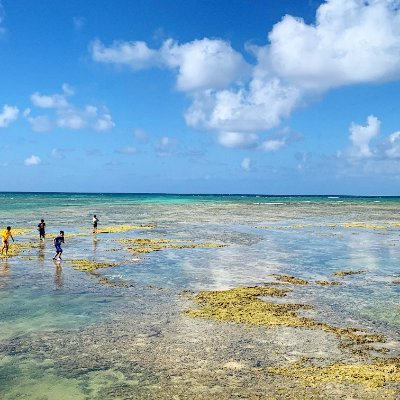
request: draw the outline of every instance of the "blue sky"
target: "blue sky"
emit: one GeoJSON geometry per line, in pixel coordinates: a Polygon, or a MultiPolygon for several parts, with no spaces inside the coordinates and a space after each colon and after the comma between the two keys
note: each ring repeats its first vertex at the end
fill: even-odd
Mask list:
{"type": "Polygon", "coordinates": [[[396,0],[331,0],[327,1],[257,0],[143,0],[127,1],[0,0],[0,127],[3,176],[0,191],[156,192],[186,193],[334,194],[373,195],[399,195],[400,146],[400,2],[396,0]]]}

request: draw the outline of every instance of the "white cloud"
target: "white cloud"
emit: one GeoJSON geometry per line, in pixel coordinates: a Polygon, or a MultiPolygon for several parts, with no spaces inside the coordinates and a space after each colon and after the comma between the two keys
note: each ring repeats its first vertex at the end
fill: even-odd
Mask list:
{"type": "Polygon", "coordinates": [[[97,131],[107,131],[113,128],[115,124],[109,111],[104,107],[100,110],[95,106],[91,105],[87,105],[82,108],[78,108],[66,100],[75,94],[74,89],[69,85],[65,83],[62,86],[63,94],[42,95],[37,92],[31,95],[31,100],[34,106],[47,109],[54,109],[54,115],[47,115],[31,116],[32,112],[29,108],[24,111],[24,115],[31,125],[33,130],[38,131],[46,131],[56,127],[73,130],[90,129],[97,131]]]}
{"type": "Polygon", "coordinates": [[[104,46],[99,40],[95,40],[90,46],[90,49],[93,59],[98,62],[131,67],[134,70],[138,70],[148,68],[157,64],[159,57],[157,51],[150,49],[145,42],[141,41],[126,42],[120,41],[121,42],[116,41],[109,47],[104,46]]]}
{"type": "Polygon", "coordinates": [[[247,148],[254,147],[258,139],[258,135],[251,133],[229,132],[220,132],[218,136],[218,141],[222,146],[230,148],[247,148]]]}
{"type": "Polygon", "coordinates": [[[226,87],[233,82],[242,77],[248,72],[249,67],[240,53],[232,49],[230,44],[222,40],[205,38],[180,45],[171,39],[165,41],[160,51],[163,62],[170,68],[177,69],[178,73],[177,80],[177,89],[184,91],[190,91],[202,89],[213,89],[226,87]]]}
{"type": "Polygon", "coordinates": [[[250,171],[250,165],[251,161],[250,158],[244,158],[241,163],[241,167],[246,171],[250,171]]]}
{"type": "Polygon", "coordinates": [[[271,152],[276,151],[280,149],[284,146],[286,145],[286,139],[270,139],[265,141],[260,144],[259,149],[266,152],[271,152]]]}
{"type": "Polygon", "coordinates": [[[11,106],[7,105],[4,105],[2,110],[0,114],[0,128],[3,128],[7,127],[14,121],[18,118],[19,113],[19,109],[16,107],[11,106]]]}
{"type": "MultiPolygon", "coordinates": [[[[400,0],[327,0],[318,7],[314,23],[308,23],[292,15],[287,15],[273,27],[268,36],[269,42],[262,46],[246,46],[255,59],[253,64],[246,63],[240,53],[224,40],[207,38],[179,44],[171,39],[165,41],[159,50],[152,50],[143,42],[116,42],[108,48],[98,41],[91,46],[92,56],[95,61],[120,65],[127,65],[136,70],[156,65],[176,71],[176,86],[179,90],[186,91],[192,99],[192,104],[185,113],[186,124],[194,128],[215,133],[220,144],[229,147],[241,147],[250,138],[244,134],[257,135],[277,127],[298,108],[305,105],[331,88],[353,84],[387,81],[400,78],[400,0]],[[235,132],[236,137],[225,132],[235,132]]],[[[354,151],[363,157],[369,155],[368,133],[361,130],[363,139],[357,139],[357,128],[355,128],[354,151]]],[[[268,140],[255,148],[266,151],[276,151],[289,142],[279,138],[268,140]]]]}
{"type": "Polygon", "coordinates": [[[34,106],[41,108],[52,108],[56,109],[65,108],[69,106],[69,104],[66,98],[66,93],[62,94],[44,95],[42,95],[38,92],[36,92],[31,95],[31,100],[34,106]]]}
{"type": "Polygon", "coordinates": [[[33,131],[39,132],[43,132],[48,131],[52,129],[53,125],[51,121],[48,116],[44,115],[38,115],[40,116],[32,117],[27,117],[27,119],[31,126],[33,131]]]}
{"type": "Polygon", "coordinates": [[[398,6],[398,0],[329,0],[318,7],[315,24],[307,24],[301,19],[288,15],[275,25],[269,35],[270,46],[264,49],[268,54],[270,65],[274,73],[296,85],[319,90],[355,83],[384,81],[400,77],[400,14],[398,6]]]}
{"type": "Polygon", "coordinates": [[[388,147],[385,153],[390,158],[400,158],[400,131],[398,131],[393,133],[389,136],[388,143],[388,147]]]}
{"type": "Polygon", "coordinates": [[[351,155],[360,158],[373,156],[369,144],[372,139],[379,135],[381,122],[375,116],[371,115],[367,119],[367,125],[364,126],[353,123],[350,128],[350,139],[353,146],[351,150],[351,155]]]}
{"type": "Polygon", "coordinates": [[[27,166],[33,166],[38,165],[42,162],[41,161],[40,157],[36,156],[37,155],[33,155],[24,160],[24,164],[27,166]]]}

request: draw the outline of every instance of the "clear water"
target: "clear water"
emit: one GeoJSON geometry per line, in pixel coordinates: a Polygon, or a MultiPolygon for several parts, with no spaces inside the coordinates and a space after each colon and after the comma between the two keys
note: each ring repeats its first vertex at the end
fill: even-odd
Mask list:
{"type": "Polygon", "coordinates": [[[119,267],[96,271],[111,282],[124,282],[125,286],[100,285],[99,276],[73,270],[64,260],[60,267],[51,260],[54,250],[50,240],[15,257],[0,260],[0,398],[77,399],[105,398],[112,388],[114,394],[126,387],[139,399],[143,388],[150,391],[161,385],[161,368],[155,360],[136,353],[133,361],[130,347],[119,351],[118,360],[104,354],[106,343],[113,337],[118,348],[124,340],[135,340],[138,347],[151,343],[150,350],[160,345],[158,353],[167,352],[164,341],[181,344],[178,326],[191,338],[200,327],[184,318],[180,313],[188,304],[177,295],[182,289],[199,290],[223,289],[272,281],[275,274],[289,274],[310,280],[339,280],[333,275],[335,271],[364,270],[363,274],[346,277],[341,286],[324,287],[312,284],[295,288],[290,300],[316,305],[318,311],[314,316],[322,321],[340,326],[354,326],[383,334],[395,342],[400,332],[399,304],[400,286],[392,282],[400,279],[399,261],[400,255],[400,198],[321,196],[304,196],[192,195],[68,194],[0,193],[0,227],[10,225],[16,228],[32,228],[32,233],[14,237],[16,241],[39,240],[35,229],[41,218],[45,219],[48,233],[57,233],[61,228],[67,233],[80,233],[85,235],[66,239],[63,260],[85,258],[97,261],[111,261],[119,263],[119,267]],[[224,243],[227,247],[165,250],[138,257],[125,251],[116,239],[133,237],[164,238],[185,241],[224,243]],[[153,224],[157,226],[151,230],[135,230],[124,233],[91,235],[91,216],[96,213],[100,221],[99,226],[153,224]],[[88,347],[96,357],[88,367],[82,354],[88,347]],[[121,365],[130,365],[129,373],[121,365]],[[361,226],[345,226],[357,222],[361,226]]]}

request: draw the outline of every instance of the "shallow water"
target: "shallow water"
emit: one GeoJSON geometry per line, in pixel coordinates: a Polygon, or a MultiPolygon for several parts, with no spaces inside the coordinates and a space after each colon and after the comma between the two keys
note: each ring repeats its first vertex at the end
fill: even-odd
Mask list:
{"type": "Polygon", "coordinates": [[[308,312],[318,320],[338,326],[349,326],[386,335],[393,351],[398,349],[397,339],[400,333],[399,303],[400,287],[392,282],[399,280],[400,232],[399,198],[222,196],[51,194],[2,193],[0,197],[0,225],[21,228],[32,228],[32,232],[14,236],[17,242],[32,241],[36,246],[8,259],[0,259],[0,397],[6,399],[28,398],[32,399],[171,398],[190,383],[206,398],[236,398],[226,385],[238,386],[244,395],[263,389],[263,384],[247,368],[261,366],[305,355],[341,358],[334,344],[314,332],[303,333],[307,338],[299,342],[293,330],[281,330],[278,336],[265,328],[191,320],[180,313],[192,304],[178,295],[181,290],[216,290],[275,281],[274,273],[292,275],[309,280],[309,285],[295,287],[286,301],[316,305],[316,310],[308,312]],[[140,255],[127,252],[118,238],[170,238],[180,243],[220,243],[227,246],[216,248],[169,249],[140,255]],[[67,234],[62,264],[55,264],[51,259],[54,252],[51,239],[39,245],[36,227],[41,217],[45,219],[48,233],[56,233],[62,228],[67,234]],[[91,218],[97,213],[100,228],[107,226],[151,224],[156,228],[132,230],[124,233],[91,234],[91,218]],[[66,262],[71,259],[117,262],[119,267],[98,270],[93,274],[75,270],[66,262]],[[223,364],[237,372],[217,379],[215,374],[207,375],[204,370],[219,371],[223,364]],[[314,280],[341,281],[341,286],[318,286],[314,280]],[[336,271],[365,271],[343,278],[335,276],[336,271]],[[274,356],[265,346],[266,339],[280,348],[274,356]],[[320,345],[314,350],[306,346],[310,341],[320,345]],[[172,375],[173,386],[165,384],[172,375]]]}

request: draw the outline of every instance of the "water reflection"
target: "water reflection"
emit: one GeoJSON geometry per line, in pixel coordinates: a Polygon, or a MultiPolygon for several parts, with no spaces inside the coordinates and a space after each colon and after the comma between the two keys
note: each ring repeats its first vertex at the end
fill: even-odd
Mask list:
{"type": "Polygon", "coordinates": [[[38,262],[42,267],[45,261],[45,243],[44,241],[40,241],[38,251],[38,262]]]}
{"type": "Polygon", "coordinates": [[[6,258],[2,260],[1,264],[0,275],[7,276],[9,275],[9,260],[6,258]]]}
{"type": "Polygon", "coordinates": [[[63,287],[64,283],[64,277],[63,275],[61,263],[54,260],[55,269],[54,276],[54,282],[56,289],[59,289],[63,287]]]}

